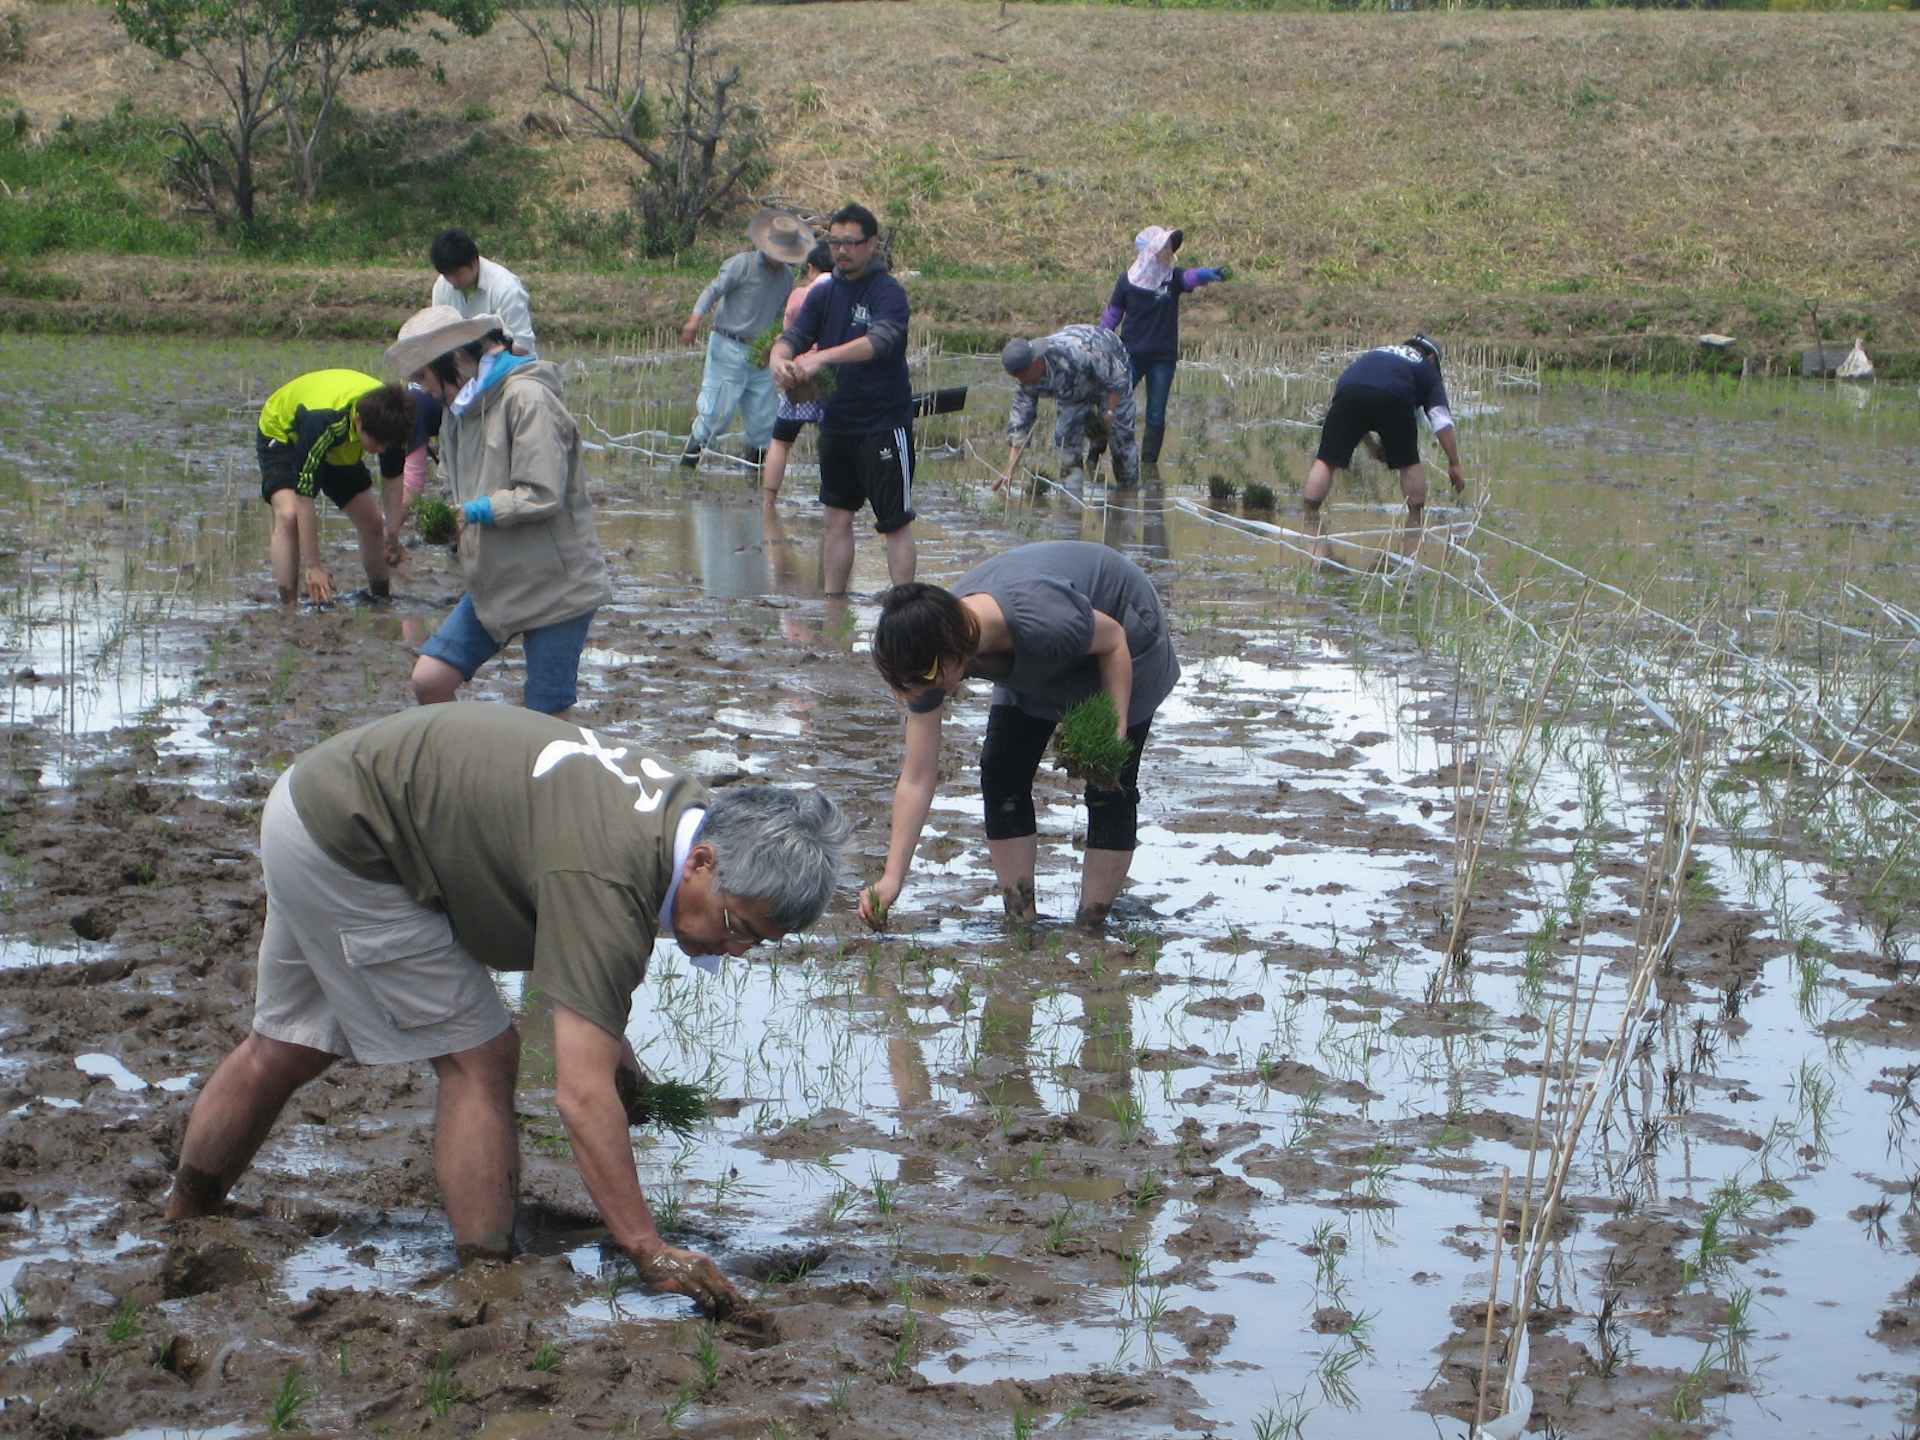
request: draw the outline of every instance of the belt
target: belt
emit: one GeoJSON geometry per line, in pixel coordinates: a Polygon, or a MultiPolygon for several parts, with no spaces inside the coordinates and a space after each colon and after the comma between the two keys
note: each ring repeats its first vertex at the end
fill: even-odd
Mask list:
{"type": "Polygon", "coordinates": [[[743,345],[751,345],[758,337],[754,334],[745,334],[723,329],[715,326],[715,333],[743,345]]]}

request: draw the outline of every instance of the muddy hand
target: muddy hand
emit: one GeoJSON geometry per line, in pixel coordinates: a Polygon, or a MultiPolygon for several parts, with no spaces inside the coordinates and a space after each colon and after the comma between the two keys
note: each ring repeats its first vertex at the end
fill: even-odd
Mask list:
{"type": "Polygon", "coordinates": [[[305,581],[309,600],[317,605],[331,603],[335,597],[335,584],[330,572],[325,565],[311,565],[305,570],[305,581]]]}
{"type": "Polygon", "coordinates": [[[653,1288],[685,1295],[695,1300],[705,1312],[723,1318],[741,1304],[740,1296],[709,1257],[694,1251],[663,1245],[657,1250],[634,1257],[641,1280],[653,1288]]]}
{"type": "Polygon", "coordinates": [[[391,533],[386,536],[384,544],[384,557],[389,568],[398,568],[406,562],[406,551],[399,533],[391,533]]]}

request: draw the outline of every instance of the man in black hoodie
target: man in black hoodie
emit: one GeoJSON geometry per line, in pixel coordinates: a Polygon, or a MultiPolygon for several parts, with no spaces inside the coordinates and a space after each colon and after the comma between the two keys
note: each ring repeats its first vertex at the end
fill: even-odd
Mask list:
{"type": "Polygon", "coordinates": [[[886,538],[889,574],[894,585],[914,579],[912,394],[905,355],[910,309],[905,289],[889,274],[879,252],[877,219],[866,207],[851,203],[831,215],[827,242],[835,258],[832,279],[811,291],[799,314],[772,349],[769,364],[777,384],[787,390],[813,381],[824,366],[834,366],[836,384],[824,397],[824,417],[820,423],[820,500],[827,512],[822,547],[822,587],[829,596],[846,594],[854,556],[853,518],[863,504],[872,504],[876,530],[886,538]]]}

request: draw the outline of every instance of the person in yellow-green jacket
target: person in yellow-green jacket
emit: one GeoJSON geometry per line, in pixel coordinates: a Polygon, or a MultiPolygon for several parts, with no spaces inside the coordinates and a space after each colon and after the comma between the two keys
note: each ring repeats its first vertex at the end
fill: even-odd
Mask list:
{"type": "Polygon", "coordinates": [[[259,416],[257,442],[262,498],[273,508],[270,559],[280,602],[292,605],[303,579],[308,599],[323,604],[334,598],[334,581],[321,556],[316,494],[323,493],[354,523],[371,596],[381,599],[390,593],[385,513],[401,513],[398,493],[389,494],[386,509],[375,496],[362,456],[378,454],[388,491],[398,492],[415,422],[415,400],[403,385],[386,383],[355,370],[335,369],[310,372],[283,385],[268,398],[259,416]]]}

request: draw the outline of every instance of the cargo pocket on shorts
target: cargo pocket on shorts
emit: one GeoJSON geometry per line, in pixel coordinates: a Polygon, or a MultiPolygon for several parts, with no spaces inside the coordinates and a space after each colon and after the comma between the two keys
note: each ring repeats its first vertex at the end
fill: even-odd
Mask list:
{"type": "Polygon", "coordinates": [[[457,951],[449,919],[441,912],[426,911],[401,921],[343,931],[340,936],[345,962],[367,988],[374,1004],[396,1030],[410,1030],[445,1022],[470,1004],[477,963],[457,951]]]}

